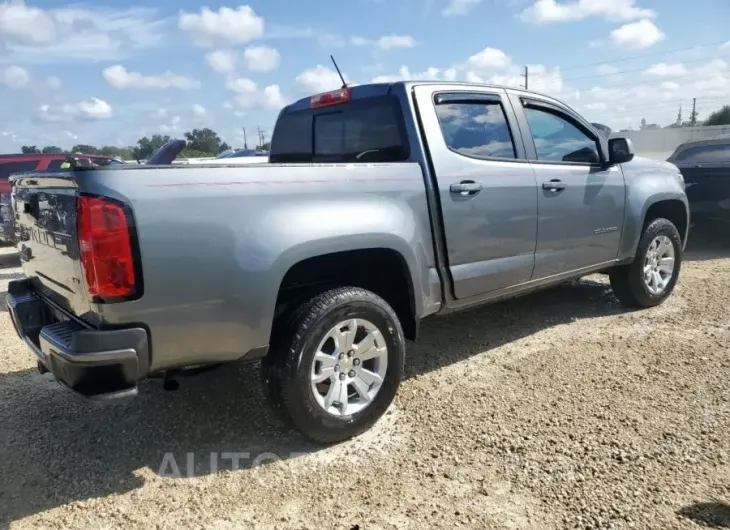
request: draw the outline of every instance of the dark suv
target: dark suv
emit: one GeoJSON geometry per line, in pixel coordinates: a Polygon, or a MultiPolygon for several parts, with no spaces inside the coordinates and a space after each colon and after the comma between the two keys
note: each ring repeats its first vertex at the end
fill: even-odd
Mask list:
{"type": "MultiPolygon", "coordinates": [[[[16,242],[12,208],[10,201],[10,193],[12,186],[8,176],[28,171],[59,171],[69,154],[60,154],[12,154],[0,155],[0,243],[12,244],[16,242]]],[[[111,157],[98,155],[81,155],[77,154],[74,156],[91,159],[97,164],[104,165],[112,162],[111,157]]]]}
{"type": "Polygon", "coordinates": [[[692,141],[681,144],[667,160],[677,166],[684,177],[687,197],[690,205],[692,218],[696,221],[707,220],[717,220],[730,221],[730,138],[721,138],[708,140],[692,141]]]}

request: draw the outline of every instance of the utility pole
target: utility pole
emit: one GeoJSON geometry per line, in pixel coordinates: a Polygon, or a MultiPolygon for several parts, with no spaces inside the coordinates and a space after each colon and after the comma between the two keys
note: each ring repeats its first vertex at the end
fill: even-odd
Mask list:
{"type": "Polygon", "coordinates": [[[522,78],[523,76],[525,80],[524,85],[525,90],[528,90],[528,77],[529,73],[528,68],[526,65],[524,68],[524,74],[522,74],[522,78]]]}
{"type": "Polygon", "coordinates": [[[263,143],[263,132],[259,125],[258,127],[257,125],[257,131],[259,142],[258,146],[256,147],[260,147],[263,143]]]}
{"type": "Polygon", "coordinates": [[[697,123],[696,101],[696,98],[693,98],[693,107],[692,112],[690,118],[690,125],[694,127],[697,123]]]}
{"type": "Polygon", "coordinates": [[[248,149],[247,145],[246,132],[246,128],[244,127],[243,126],[244,143],[244,149],[248,149]]]}

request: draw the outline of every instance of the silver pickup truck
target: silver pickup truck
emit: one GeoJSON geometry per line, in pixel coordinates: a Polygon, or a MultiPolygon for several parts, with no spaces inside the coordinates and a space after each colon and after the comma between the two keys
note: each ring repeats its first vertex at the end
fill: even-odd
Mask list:
{"type": "Polygon", "coordinates": [[[405,339],[416,340],[421,319],[524,294],[595,272],[607,272],[617,298],[628,307],[645,308],[664,302],[677,282],[690,221],[681,173],[670,163],[638,159],[626,138],[607,139],[571,108],[549,97],[515,89],[470,84],[404,82],[356,86],[304,99],[282,109],[273,134],[269,163],[258,165],[80,167],[53,174],[29,173],[16,177],[13,196],[20,236],[18,248],[27,279],[11,282],[6,302],[18,333],[39,360],[39,366],[75,392],[95,400],[121,400],[136,396],[140,380],[165,375],[171,382],[178,371],[242,360],[260,360],[272,402],[305,435],[326,444],[344,440],[370,428],[392,403],[404,373],[405,339]]]}

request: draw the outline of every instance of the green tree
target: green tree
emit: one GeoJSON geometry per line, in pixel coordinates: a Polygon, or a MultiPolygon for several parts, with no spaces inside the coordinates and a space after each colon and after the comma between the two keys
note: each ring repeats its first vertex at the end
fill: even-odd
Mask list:
{"type": "Polygon", "coordinates": [[[187,147],[192,150],[205,153],[209,153],[214,155],[219,153],[224,149],[221,149],[223,143],[217,133],[207,127],[202,129],[195,129],[192,131],[185,133],[185,137],[188,143],[187,147]]]}
{"type": "Polygon", "coordinates": [[[60,154],[64,152],[60,147],[54,146],[45,146],[42,150],[43,155],[44,154],[60,154]]]}
{"type": "Polygon", "coordinates": [[[72,153],[93,154],[98,154],[98,150],[96,147],[86,144],[77,144],[72,147],[71,151],[72,153]]]}
{"type": "Polygon", "coordinates": [[[703,125],[709,126],[722,125],[730,125],[730,105],[725,105],[720,109],[710,114],[710,115],[703,125]]]}
{"type": "Polygon", "coordinates": [[[142,137],[137,142],[137,146],[133,148],[133,158],[140,159],[148,159],[156,151],[165,144],[170,141],[170,137],[167,135],[161,135],[157,134],[150,137],[142,137]]]}
{"type": "Polygon", "coordinates": [[[259,149],[263,151],[267,151],[270,150],[270,142],[266,142],[259,146],[259,149]]]}
{"type": "Polygon", "coordinates": [[[32,146],[23,146],[22,145],[21,150],[23,154],[38,154],[42,152],[34,145],[32,146]]]}

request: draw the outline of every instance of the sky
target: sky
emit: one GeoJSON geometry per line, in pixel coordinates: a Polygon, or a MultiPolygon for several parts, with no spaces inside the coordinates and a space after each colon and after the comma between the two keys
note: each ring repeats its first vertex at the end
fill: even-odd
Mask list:
{"type": "Polygon", "coordinates": [[[328,55],[333,54],[349,83],[397,80],[454,80],[522,87],[524,67],[528,67],[528,88],[561,99],[591,121],[607,124],[615,130],[639,127],[642,118],[662,126],[676,121],[680,104],[686,121],[695,97],[700,120],[730,101],[730,0],[393,0],[249,0],[245,3],[170,1],[107,0],[85,3],[38,0],[0,0],[0,152],[19,152],[22,145],[56,145],[67,149],[76,144],[128,146],[142,136],[160,133],[180,137],[185,131],[208,126],[234,147],[243,147],[245,127],[250,148],[260,127],[268,139],[280,109],[289,102],[341,86],[328,55]]]}

